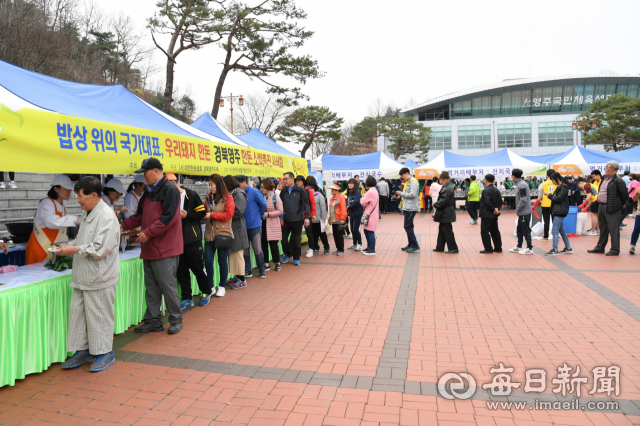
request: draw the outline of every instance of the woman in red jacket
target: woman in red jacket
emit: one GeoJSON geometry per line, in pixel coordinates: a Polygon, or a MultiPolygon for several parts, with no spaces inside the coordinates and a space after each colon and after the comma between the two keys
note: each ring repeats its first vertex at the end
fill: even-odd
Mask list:
{"type": "MultiPolygon", "coordinates": [[[[222,178],[219,174],[212,174],[209,178],[209,183],[210,193],[207,197],[205,204],[206,215],[204,219],[211,222],[206,228],[212,227],[215,221],[225,222],[229,222],[229,227],[234,214],[235,206],[234,200],[224,184],[222,178]]],[[[215,242],[212,233],[205,232],[205,270],[206,268],[209,284],[212,289],[212,295],[219,297],[223,297],[226,292],[226,285],[228,274],[228,260],[229,250],[219,249],[215,248],[215,242]],[[219,278],[219,285],[214,292],[213,279],[214,275],[213,268],[213,262],[217,251],[218,256],[219,278]]]]}

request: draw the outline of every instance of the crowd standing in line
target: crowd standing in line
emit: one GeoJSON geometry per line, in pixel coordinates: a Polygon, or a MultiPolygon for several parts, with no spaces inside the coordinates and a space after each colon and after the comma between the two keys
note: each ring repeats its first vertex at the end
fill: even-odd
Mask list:
{"type": "MultiPolygon", "coordinates": [[[[395,210],[388,203],[393,200],[403,213],[408,245],[400,248],[408,254],[421,250],[414,230],[417,212],[433,210],[433,221],[439,224],[435,252],[459,254],[453,226],[456,221],[455,187],[463,187],[466,193],[466,208],[474,226],[481,219],[480,233],[483,246],[482,254],[503,253],[498,220],[505,203],[493,174],[486,174],[481,184],[474,175],[465,182],[453,182],[446,170],[426,182],[417,181],[406,167],[399,170],[400,180],[395,182],[368,176],[361,183],[358,175],[343,186],[333,183],[327,186],[328,197],[313,176],[295,176],[290,172],[285,173],[280,184],[277,179],[265,178],[256,190],[245,175],[208,176],[209,192],[204,203],[197,193],[181,186],[173,173],[165,173],[159,159],[150,158],[143,161],[139,174],[125,192],[119,179],[110,179],[103,188],[96,177],[84,177],[74,186],[66,175],[54,178],[48,198],[41,201],[36,217],[38,232],[34,232],[27,247],[27,257],[34,261],[46,255],[38,238],[46,238],[49,243],[56,242],[67,227],[83,224],[76,239],[61,247],[61,254],[74,255],[69,335],[67,349],[76,353],[63,364],[63,368],[74,368],[86,362],[93,362],[90,371],[102,371],[115,361],[112,345],[114,318],[113,303],[119,268],[118,243],[123,230],[139,229],[136,241],[141,243],[144,268],[146,310],[142,324],[135,328],[136,333],[163,332],[160,309],[163,298],[169,312],[169,334],[178,334],[182,328],[182,310],[194,307],[190,274],[195,276],[201,295],[198,306],[207,306],[212,296],[224,297],[227,289],[244,289],[252,275],[254,258],[260,278],[266,278],[266,271],[280,272],[283,264],[293,260],[293,266],[300,266],[302,228],[306,229],[308,241],[307,258],[319,253],[321,241],[324,254],[345,255],[345,240],[350,226],[353,242],[349,248],[368,256],[376,255],[376,229],[381,216],[395,210]],[[80,218],[67,215],[62,203],[68,199],[73,189],[84,212],[80,218]],[[334,248],[333,253],[327,237],[327,226],[332,228],[334,248]],[[114,210],[126,217],[119,226],[114,210]],[[117,206],[116,202],[125,193],[125,206],[117,206]],[[218,280],[214,283],[214,261],[218,266],[218,280]],[[285,255],[280,257],[280,244],[285,255]]],[[[510,183],[516,191],[512,205],[516,209],[518,245],[509,251],[521,254],[533,254],[530,223],[532,214],[531,191],[540,190],[539,199],[545,224],[543,241],[547,241],[550,226],[553,241],[549,256],[573,253],[563,222],[572,205],[592,212],[592,226],[586,235],[599,235],[598,244],[588,253],[603,253],[611,237],[609,256],[620,254],[620,231],[623,220],[635,210],[640,197],[638,176],[630,173],[618,177],[619,163],[610,160],[603,176],[595,169],[587,179],[562,176],[553,170],[547,171],[547,179],[538,187],[537,179],[524,180],[522,169],[513,169],[510,183]],[[557,250],[560,237],[564,243],[564,250],[557,250]],[[582,203],[582,190],[587,197],[582,203]]],[[[636,215],[630,250],[633,255],[640,233],[640,221],[636,215]]]]}

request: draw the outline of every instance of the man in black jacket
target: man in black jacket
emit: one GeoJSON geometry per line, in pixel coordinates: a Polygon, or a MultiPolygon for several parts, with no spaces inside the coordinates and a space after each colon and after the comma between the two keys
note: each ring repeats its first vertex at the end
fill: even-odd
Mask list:
{"type": "Polygon", "coordinates": [[[600,185],[598,196],[599,207],[598,216],[598,221],[600,229],[600,234],[598,242],[595,248],[587,251],[590,253],[604,253],[609,234],[611,234],[611,250],[605,254],[608,256],[615,256],[620,254],[620,212],[627,201],[628,195],[626,185],[623,179],[617,176],[617,172],[620,166],[618,162],[614,161],[609,161],[606,166],[605,171],[605,177],[600,185]]]}
{"type": "Polygon", "coordinates": [[[433,205],[436,210],[434,217],[434,221],[439,223],[439,228],[436,247],[433,251],[438,252],[444,252],[445,241],[448,248],[447,254],[458,254],[458,247],[455,240],[455,236],[453,232],[452,223],[456,221],[455,204],[455,196],[453,187],[449,179],[449,175],[447,171],[443,171],[440,175],[439,180],[442,185],[437,201],[433,205]]]}
{"type": "Polygon", "coordinates": [[[280,197],[283,203],[282,245],[284,256],[280,263],[287,263],[293,256],[294,262],[294,266],[300,266],[301,246],[301,240],[302,226],[309,227],[311,215],[309,197],[304,188],[295,185],[294,176],[293,172],[286,172],[283,178],[285,186],[280,193],[280,197]]]}
{"type": "Polygon", "coordinates": [[[181,301],[180,306],[182,310],[194,306],[191,285],[190,270],[194,275],[202,294],[200,299],[199,306],[204,306],[209,303],[212,291],[204,271],[201,222],[206,213],[203,203],[197,193],[189,189],[180,187],[176,176],[172,173],[167,173],[167,180],[171,181],[180,190],[181,206],[180,210],[181,215],[184,250],[179,259],[179,263],[176,275],[181,291],[181,301]]]}
{"type": "Polygon", "coordinates": [[[484,254],[495,253],[502,253],[502,242],[498,224],[498,218],[500,214],[499,210],[502,205],[502,197],[500,191],[494,186],[495,178],[493,174],[487,174],[484,181],[485,187],[481,193],[479,208],[479,212],[481,220],[481,236],[484,248],[480,253],[484,254]],[[490,242],[493,240],[493,248],[490,242]]]}

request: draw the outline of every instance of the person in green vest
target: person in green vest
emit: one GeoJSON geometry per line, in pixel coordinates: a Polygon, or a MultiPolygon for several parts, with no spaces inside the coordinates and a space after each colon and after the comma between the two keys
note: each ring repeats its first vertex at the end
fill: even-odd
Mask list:
{"type": "Polygon", "coordinates": [[[468,213],[472,220],[469,224],[476,225],[478,222],[478,210],[481,190],[475,175],[470,175],[470,181],[469,186],[467,192],[467,209],[468,213]]]}
{"type": "MultiPolygon", "coordinates": [[[[515,197],[505,197],[505,201],[509,208],[514,208],[515,210],[515,197]]],[[[504,186],[505,190],[509,190],[513,188],[514,186],[513,182],[509,180],[509,176],[505,178],[504,186]]]]}

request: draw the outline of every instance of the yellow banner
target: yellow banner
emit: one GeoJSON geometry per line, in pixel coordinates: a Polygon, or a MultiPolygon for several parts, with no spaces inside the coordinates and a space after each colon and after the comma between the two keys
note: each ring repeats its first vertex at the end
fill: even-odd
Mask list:
{"type": "Polygon", "coordinates": [[[219,143],[197,138],[64,115],[57,113],[26,108],[15,111],[0,103],[0,170],[24,172],[101,174],[132,174],[146,158],[157,157],[164,166],[164,171],[188,175],[233,174],[244,174],[248,176],[280,177],[287,171],[307,176],[308,172],[306,159],[283,155],[227,143],[219,143]]]}

